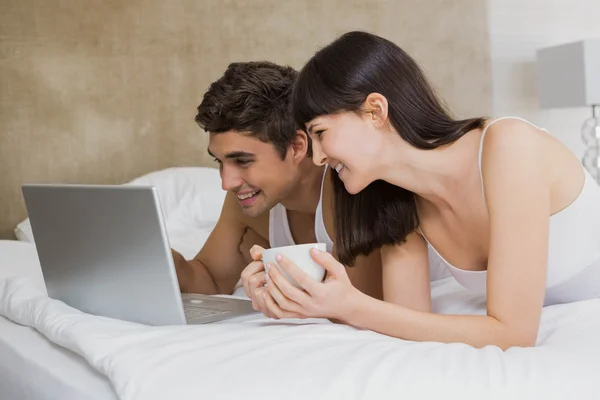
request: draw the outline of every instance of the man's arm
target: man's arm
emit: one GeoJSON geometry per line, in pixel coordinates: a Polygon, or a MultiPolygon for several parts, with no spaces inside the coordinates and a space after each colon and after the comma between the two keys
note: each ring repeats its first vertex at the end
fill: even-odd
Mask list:
{"type": "Polygon", "coordinates": [[[230,294],[238,281],[241,273],[247,263],[240,252],[240,245],[248,227],[245,221],[239,205],[234,195],[227,193],[219,220],[199,253],[191,260],[187,260],[180,254],[172,250],[180,288],[183,293],[220,294],[230,294]]]}

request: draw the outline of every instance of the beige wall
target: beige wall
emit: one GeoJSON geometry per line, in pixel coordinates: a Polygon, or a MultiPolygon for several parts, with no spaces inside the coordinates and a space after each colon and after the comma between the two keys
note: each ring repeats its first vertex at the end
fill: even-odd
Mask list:
{"type": "Polygon", "coordinates": [[[20,191],[21,182],[121,183],[147,172],[171,166],[205,164],[210,162],[205,153],[206,135],[193,123],[196,108],[208,84],[219,76],[231,61],[265,59],[299,68],[312,53],[344,31],[362,29],[383,35],[401,45],[420,62],[451,107],[461,115],[488,114],[491,107],[491,85],[486,10],[486,2],[478,0],[419,1],[415,0],[339,0],[319,2],[312,0],[231,1],[223,0],[112,0],[108,1],[42,0],[3,0],[0,24],[0,238],[12,237],[12,229],[26,214],[20,191]]]}

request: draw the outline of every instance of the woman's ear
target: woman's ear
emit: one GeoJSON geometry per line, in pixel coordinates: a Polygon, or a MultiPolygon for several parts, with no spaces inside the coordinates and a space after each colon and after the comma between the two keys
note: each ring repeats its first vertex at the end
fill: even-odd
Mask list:
{"type": "Polygon", "coordinates": [[[291,150],[293,158],[299,162],[303,160],[309,153],[311,144],[310,138],[308,137],[307,133],[300,129],[298,129],[292,141],[291,146],[291,150]]]}
{"type": "Polygon", "coordinates": [[[381,127],[385,126],[388,116],[388,103],[386,97],[378,93],[370,93],[367,97],[364,103],[364,107],[366,111],[370,114],[370,116],[377,127],[381,127]]]}

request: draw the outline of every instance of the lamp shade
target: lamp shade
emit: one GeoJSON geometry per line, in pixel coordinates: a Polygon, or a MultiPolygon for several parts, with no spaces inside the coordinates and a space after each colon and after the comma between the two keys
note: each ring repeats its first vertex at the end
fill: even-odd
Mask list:
{"type": "Polygon", "coordinates": [[[537,68],[539,101],[542,108],[577,107],[600,105],[600,39],[590,39],[537,50],[537,68]]]}

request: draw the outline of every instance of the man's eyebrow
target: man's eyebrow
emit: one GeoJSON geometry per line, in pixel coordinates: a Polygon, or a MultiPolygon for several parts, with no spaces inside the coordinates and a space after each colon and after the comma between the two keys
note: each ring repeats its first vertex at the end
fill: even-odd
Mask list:
{"type": "Polygon", "coordinates": [[[229,159],[242,158],[246,157],[247,158],[251,158],[255,156],[255,154],[253,153],[242,151],[233,151],[231,152],[226,154],[225,157],[229,159]]]}
{"type": "MultiPolygon", "coordinates": [[[[245,158],[250,158],[255,157],[255,154],[253,153],[248,152],[244,151],[234,151],[227,153],[224,158],[230,159],[241,158],[247,157],[245,158]]],[[[217,158],[211,151],[208,147],[207,150],[208,154],[212,157],[217,158]]]]}

